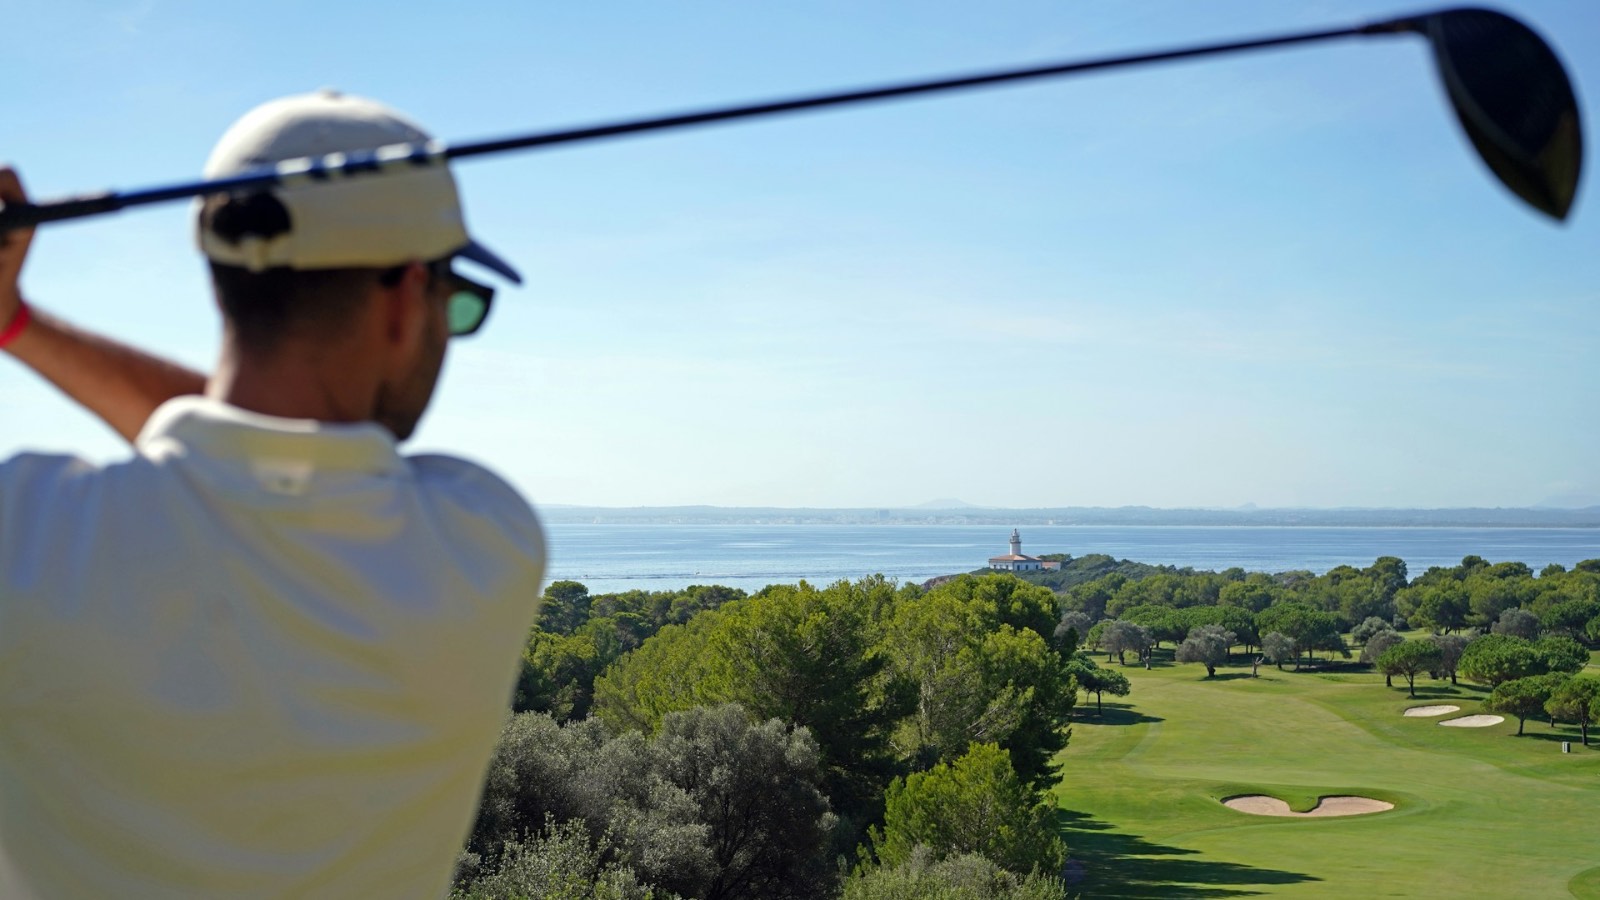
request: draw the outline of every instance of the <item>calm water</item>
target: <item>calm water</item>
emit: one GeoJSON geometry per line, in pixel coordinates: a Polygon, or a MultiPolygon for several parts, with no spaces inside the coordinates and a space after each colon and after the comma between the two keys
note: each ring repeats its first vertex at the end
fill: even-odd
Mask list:
{"type": "MultiPolygon", "coordinates": [[[[791,583],[803,579],[819,584],[878,573],[906,582],[981,568],[990,556],[1008,553],[1009,529],[990,526],[848,525],[589,525],[549,525],[551,567],[548,578],[580,580],[595,594],[629,589],[666,590],[712,583],[754,590],[771,583],[791,583]]],[[[1404,558],[1413,577],[1435,565],[1453,565],[1472,553],[1494,562],[1521,561],[1538,570],[1552,561],[1570,567],[1582,559],[1600,558],[1600,528],[1400,528],[1153,526],[1033,526],[1020,530],[1026,555],[1105,553],[1120,559],[1217,571],[1232,567],[1271,572],[1305,569],[1320,573],[1341,564],[1364,567],[1383,554],[1404,558]]]]}

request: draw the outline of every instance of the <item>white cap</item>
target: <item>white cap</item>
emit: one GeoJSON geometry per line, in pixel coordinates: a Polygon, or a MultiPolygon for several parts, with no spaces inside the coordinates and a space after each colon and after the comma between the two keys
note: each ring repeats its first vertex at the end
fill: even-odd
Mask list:
{"type": "MultiPolygon", "coordinates": [[[[198,245],[211,261],[258,271],[276,267],[307,269],[395,266],[414,259],[427,261],[455,255],[470,259],[520,284],[518,273],[495,254],[473,241],[466,231],[455,181],[446,164],[439,163],[320,181],[301,179],[270,189],[289,214],[289,230],[267,237],[247,234],[235,243],[199,226],[198,245]]],[[[426,144],[432,137],[402,113],[370,100],[327,90],[270,101],[248,112],[223,134],[203,170],[207,179],[224,178],[293,159],[368,150],[396,144],[426,144]]]]}

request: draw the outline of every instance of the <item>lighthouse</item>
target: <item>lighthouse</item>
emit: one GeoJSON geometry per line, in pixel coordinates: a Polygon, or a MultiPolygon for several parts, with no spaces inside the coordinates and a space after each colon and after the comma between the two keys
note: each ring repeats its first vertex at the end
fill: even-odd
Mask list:
{"type": "Polygon", "coordinates": [[[1021,541],[1019,529],[1014,528],[1009,539],[1009,552],[1006,556],[990,557],[989,568],[994,570],[1009,571],[1035,571],[1043,569],[1060,569],[1061,562],[1047,561],[1024,555],[1021,551],[1021,541]]]}

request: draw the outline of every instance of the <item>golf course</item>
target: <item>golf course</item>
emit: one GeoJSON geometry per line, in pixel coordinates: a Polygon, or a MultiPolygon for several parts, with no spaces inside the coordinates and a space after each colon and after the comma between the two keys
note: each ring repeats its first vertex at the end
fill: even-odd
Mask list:
{"type": "Polygon", "coordinates": [[[1515,717],[1484,727],[1440,727],[1440,722],[1481,713],[1486,688],[1420,678],[1414,700],[1403,687],[1385,688],[1383,676],[1363,671],[1294,671],[1263,665],[1255,679],[1242,653],[1210,679],[1200,665],[1175,665],[1169,650],[1155,653],[1153,667],[1109,665],[1129,677],[1133,691],[1096,715],[1092,697],[1077,708],[1059,790],[1064,831],[1070,852],[1069,881],[1083,897],[1196,898],[1255,896],[1423,897],[1428,896],[1600,898],[1600,741],[1585,749],[1575,728],[1531,719],[1520,738],[1515,717]],[[1392,810],[1336,817],[1258,816],[1228,808],[1223,800],[1253,795],[1277,798],[1299,813],[1313,810],[1321,798],[1359,797],[1394,805],[1392,810]],[[1427,705],[1461,707],[1457,712],[1407,717],[1405,709],[1427,705]]]}

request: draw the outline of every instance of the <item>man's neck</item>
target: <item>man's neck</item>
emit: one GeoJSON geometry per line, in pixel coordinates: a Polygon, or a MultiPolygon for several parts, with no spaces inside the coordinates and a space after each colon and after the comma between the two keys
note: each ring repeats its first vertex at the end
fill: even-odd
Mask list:
{"type": "Polygon", "coordinates": [[[206,387],[206,396],[245,410],[271,416],[341,423],[373,420],[375,387],[362,378],[363,367],[354,359],[335,359],[323,348],[293,345],[269,354],[245,352],[225,345],[222,356],[206,387]]]}

